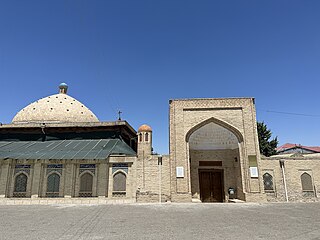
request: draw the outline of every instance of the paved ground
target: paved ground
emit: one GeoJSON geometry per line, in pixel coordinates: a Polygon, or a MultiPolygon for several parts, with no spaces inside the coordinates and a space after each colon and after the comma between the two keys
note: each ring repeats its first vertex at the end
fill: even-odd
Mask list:
{"type": "Polygon", "coordinates": [[[0,239],[103,239],[223,239],[320,239],[320,203],[290,203],[260,204],[194,204],[139,204],[117,205],[55,205],[47,206],[41,205],[21,206],[0,206],[0,239]]]}

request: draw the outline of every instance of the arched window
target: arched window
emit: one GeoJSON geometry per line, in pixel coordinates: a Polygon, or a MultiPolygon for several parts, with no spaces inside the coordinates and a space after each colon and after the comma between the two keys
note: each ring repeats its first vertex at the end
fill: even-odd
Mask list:
{"type": "Polygon", "coordinates": [[[59,195],[60,177],[57,173],[52,173],[54,174],[50,174],[47,179],[47,197],[58,197],[59,195]]]}
{"type": "Polygon", "coordinates": [[[89,173],[87,172],[82,175],[80,179],[80,186],[79,197],[92,197],[92,192],[93,180],[93,176],[89,173]]]}
{"type": "Polygon", "coordinates": [[[142,133],[140,133],[139,136],[139,142],[142,142],[142,133]]]}
{"type": "Polygon", "coordinates": [[[148,142],[149,140],[149,134],[147,133],[145,133],[145,142],[148,142]]]}
{"type": "Polygon", "coordinates": [[[263,175],[264,189],[264,190],[271,191],[275,190],[274,189],[273,184],[273,179],[272,175],[268,174],[270,173],[266,173],[263,175]]]}
{"type": "Polygon", "coordinates": [[[113,176],[113,195],[125,195],[126,193],[126,175],[120,171],[113,176]]]}
{"type": "Polygon", "coordinates": [[[14,192],[13,196],[16,197],[24,197],[26,196],[27,182],[27,176],[25,174],[21,173],[18,175],[17,175],[15,179],[14,192]]]}
{"type": "Polygon", "coordinates": [[[310,175],[311,174],[309,174],[305,172],[305,173],[302,174],[301,177],[302,191],[313,191],[313,188],[312,179],[310,175]]]}

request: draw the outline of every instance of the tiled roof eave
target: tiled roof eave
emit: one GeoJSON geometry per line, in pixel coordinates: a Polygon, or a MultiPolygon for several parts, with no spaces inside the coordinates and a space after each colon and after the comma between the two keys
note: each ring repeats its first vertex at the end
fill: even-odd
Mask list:
{"type": "Polygon", "coordinates": [[[21,142],[23,141],[13,142],[5,142],[8,144],[0,144],[0,159],[34,160],[50,160],[54,161],[59,160],[105,160],[113,153],[113,149],[116,147],[118,153],[128,156],[136,155],[136,152],[129,147],[126,143],[118,139],[95,139],[91,140],[56,140],[43,142],[37,141],[21,142]],[[27,143],[28,147],[27,149],[23,143],[27,143]]]}

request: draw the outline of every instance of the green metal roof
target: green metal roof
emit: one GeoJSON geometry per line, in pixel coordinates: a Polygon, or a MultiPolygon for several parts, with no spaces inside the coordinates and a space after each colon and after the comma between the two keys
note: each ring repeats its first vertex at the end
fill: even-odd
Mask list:
{"type": "Polygon", "coordinates": [[[135,155],[137,153],[124,142],[118,139],[95,139],[91,140],[57,140],[41,142],[37,141],[0,141],[0,159],[22,159],[30,160],[28,159],[41,160],[65,160],[70,159],[74,160],[87,159],[85,160],[94,159],[105,159],[112,154],[135,155]]]}

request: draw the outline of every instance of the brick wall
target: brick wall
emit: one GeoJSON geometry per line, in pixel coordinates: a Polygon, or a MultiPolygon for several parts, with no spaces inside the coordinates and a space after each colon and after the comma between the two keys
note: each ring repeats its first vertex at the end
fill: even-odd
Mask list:
{"type": "MultiPolygon", "coordinates": [[[[171,186],[171,192],[172,196],[181,194],[183,199],[186,199],[185,195],[190,195],[189,201],[191,201],[191,194],[189,166],[189,151],[187,141],[187,137],[198,125],[212,120],[214,122],[230,130],[238,136],[240,143],[240,154],[239,158],[241,171],[241,178],[242,184],[238,184],[243,187],[242,192],[247,193],[253,192],[260,193],[262,188],[262,178],[254,179],[250,179],[248,156],[251,155],[256,156],[258,168],[260,163],[260,157],[256,125],[256,119],[254,101],[252,98],[231,98],[227,99],[198,99],[176,100],[170,101],[170,156],[172,177],[171,186]],[[175,171],[178,166],[184,168],[185,174],[185,178],[176,178],[175,171]]],[[[243,194],[242,198],[246,198],[243,194]]],[[[179,199],[178,195],[175,199],[179,199]]]]}
{"type": "Polygon", "coordinates": [[[138,159],[140,168],[137,170],[138,178],[140,178],[139,183],[140,183],[137,187],[137,202],[159,202],[160,200],[159,195],[161,190],[161,202],[171,201],[170,192],[170,168],[169,155],[162,156],[162,165],[158,165],[158,155],[151,155],[143,159],[143,158],[138,159]]]}
{"type": "Polygon", "coordinates": [[[279,160],[284,160],[284,169],[287,187],[288,197],[289,201],[318,201],[318,189],[320,189],[320,157],[315,158],[311,157],[313,155],[307,155],[299,157],[283,157],[280,155],[277,157],[263,158],[261,162],[261,171],[262,175],[268,173],[273,176],[274,191],[266,191],[268,201],[286,201],[285,196],[284,183],[283,179],[282,170],[280,166],[279,160]],[[304,173],[308,173],[311,177],[314,190],[313,192],[306,192],[302,191],[301,176],[304,173]]]}

